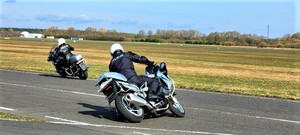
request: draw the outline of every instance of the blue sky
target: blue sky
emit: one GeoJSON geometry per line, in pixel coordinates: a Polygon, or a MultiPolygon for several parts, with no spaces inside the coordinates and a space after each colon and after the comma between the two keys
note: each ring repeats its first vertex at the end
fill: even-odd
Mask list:
{"type": "Polygon", "coordinates": [[[193,29],[205,34],[215,32],[236,31],[245,34],[254,34],[266,36],[267,32],[267,26],[270,25],[270,38],[281,37],[286,34],[292,34],[300,31],[300,0],[1,0],[0,19],[1,17],[0,27],[36,28],[40,28],[44,29],[53,26],[57,27],[60,29],[66,29],[70,27],[77,29],[83,30],[89,27],[95,28],[114,29],[119,32],[136,33],[140,30],[151,30],[155,33],[157,29],[172,30],[186,30],[193,29]]]}

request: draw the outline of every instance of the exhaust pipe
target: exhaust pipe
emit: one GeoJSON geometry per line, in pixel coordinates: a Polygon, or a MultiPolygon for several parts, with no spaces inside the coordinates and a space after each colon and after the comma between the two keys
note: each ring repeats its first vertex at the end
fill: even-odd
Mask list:
{"type": "Polygon", "coordinates": [[[151,109],[153,109],[153,107],[144,99],[131,93],[127,93],[129,94],[126,94],[126,98],[130,103],[141,106],[146,106],[151,109]]]}

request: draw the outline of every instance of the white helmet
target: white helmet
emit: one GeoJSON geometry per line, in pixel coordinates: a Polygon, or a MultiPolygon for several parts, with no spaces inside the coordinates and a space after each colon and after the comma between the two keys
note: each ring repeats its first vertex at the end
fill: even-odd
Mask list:
{"type": "Polygon", "coordinates": [[[58,41],[58,46],[64,43],[66,43],[66,40],[63,38],[59,38],[58,41]]]}
{"type": "Polygon", "coordinates": [[[119,50],[124,51],[124,50],[120,44],[119,43],[115,43],[111,46],[110,51],[111,55],[113,55],[115,51],[119,50]]]}

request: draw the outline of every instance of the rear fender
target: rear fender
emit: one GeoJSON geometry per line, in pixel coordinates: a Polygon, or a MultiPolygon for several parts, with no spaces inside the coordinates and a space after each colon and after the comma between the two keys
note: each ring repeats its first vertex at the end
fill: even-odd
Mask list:
{"type": "Polygon", "coordinates": [[[100,87],[99,88],[98,92],[102,92],[106,89],[104,88],[108,88],[106,87],[109,86],[113,79],[111,78],[107,80],[102,82],[103,83],[99,84],[95,85],[100,87]]]}
{"type": "Polygon", "coordinates": [[[114,100],[116,99],[116,95],[118,94],[118,89],[115,81],[111,78],[112,79],[109,79],[101,83],[102,84],[98,84],[95,86],[99,86],[99,88],[98,92],[104,92],[102,93],[106,96],[106,100],[107,99],[109,104],[114,100]]]}
{"type": "Polygon", "coordinates": [[[128,91],[132,91],[137,92],[141,90],[134,84],[129,83],[127,82],[117,81],[118,87],[119,85],[122,89],[122,91],[127,92],[128,91]]]}

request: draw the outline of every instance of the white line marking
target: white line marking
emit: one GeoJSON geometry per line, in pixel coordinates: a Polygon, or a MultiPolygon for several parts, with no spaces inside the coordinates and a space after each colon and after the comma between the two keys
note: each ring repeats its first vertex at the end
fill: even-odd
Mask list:
{"type": "Polygon", "coordinates": [[[287,120],[285,119],[271,118],[259,116],[246,115],[246,114],[235,113],[220,111],[215,110],[203,109],[198,108],[186,107],[187,108],[193,109],[196,110],[208,111],[212,112],[223,113],[230,115],[243,116],[251,118],[262,119],[270,120],[274,121],[285,122],[291,123],[300,124],[300,121],[287,120]]]}
{"type": "Polygon", "coordinates": [[[87,123],[75,121],[61,118],[49,116],[46,116],[44,117],[52,119],[66,122],[71,123],[78,124],[80,124],[78,125],[83,124],[83,125],[87,123]]]}
{"type": "Polygon", "coordinates": [[[110,128],[130,129],[141,130],[155,131],[168,132],[186,133],[199,134],[206,134],[223,135],[234,135],[232,134],[221,133],[207,132],[195,131],[183,130],[179,130],[161,129],[148,128],[136,127],[123,126],[107,125],[93,124],[81,122],[61,118],[49,116],[44,116],[47,118],[58,120],[64,121],[62,122],[51,122],[50,120],[50,123],[60,124],[69,125],[87,126],[97,127],[110,128]]]}
{"type": "Polygon", "coordinates": [[[147,135],[151,135],[152,134],[140,132],[133,131],[134,135],[135,134],[147,135]]]}
{"type": "Polygon", "coordinates": [[[183,89],[177,88],[179,89],[175,89],[178,90],[190,92],[200,93],[211,94],[219,95],[232,96],[239,97],[254,98],[268,100],[278,101],[291,102],[300,103],[300,101],[298,100],[281,99],[279,98],[263,97],[257,96],[241,95],[229,93],[211,92],[213,91],[203,91],[195,90],[183,89]]]}
{"type": "MultiPolygon", "coordinates": [[[[66,93],[70,93],[83,95],[92,96],[101,97],[105,97],[104,95],[100,95],[87,93],[72,91],[61,90],[59,89],[45,88],[34,86],[25,85],[21,84],[17,84],[2,82],[0,82],[0,84],[11,85],[15,86],[26,87],[42,89],[54,91],[66,93]]],[[[217,111],[219,113],[223,113],[231,115],[243,116],[251,118],[262,119],[270,120],[274,121],[285,122],[291,123],[300,124],[300,121],[295,121],[283,119],[273,118],[264,117],[260,116],[254,116],[242,114],[236,113],[227,112],[217,111]]],[[[197,108],[187,107],[185,108],[190,108],[196,110],[215,111],[213,110],[203,109],[197,108]]]]}
{"type": "MultiPolygon", "coordinates": [[[[257,96],[241,95],[229,93],[221,93],[217,92],[205,91],[193,90],[181,88],[177,88],[179,89],[175,89],[180,91],[197,92],[201,93],[216,94],[230,96],[244,97],[251,98],[256,98],[268,100],[283,101],[287,102],[291,102],[300,103],[300,101],[298,100],[281,99],[277,98],[263,97],[257,96]]],[[[20,71],[12,70],[4,69],[0,69],[0,71],[15,72],[30,74],[44,74],[42,73],[36,73],[28,71],[20,71]]],[[[98,79],[88,79],[86,80],[91,80],[95,81],[98,79]]]]}
{"type": "MultiPolygon", "coordinates": [[[[282,119],[272,118],[258,116],[244,115],[243,116],[254,118],[263,119],[264,119],[276,121],[284,122],[293,123],[300,124],[300,121],[295,121],[282,119]]],[[[241,114],[237,114],[233,113],[233,114],[238,115],[243,115],[241,114]]]]}
{"type": "Polygon", "coordinates": [[[21,84],[8,83],[4,82],[0,82],[0,84],[9,85],[16,86],[25,87],[34,88],[47,90],[61,92],[66,93],[70,93],[82,95],[92,96],[101,97],[105,97],[104,95],[100,95],[87,93],[72,91],[63,90],[50,88],[45,88],[36,86],[32,86],[21,84]]]}
{"type": "Polygon", "coordinates": [[[3,107],[0,106],[0,109],[10,111],[16,111],[16,110],[11,108],[3,107]]]}

